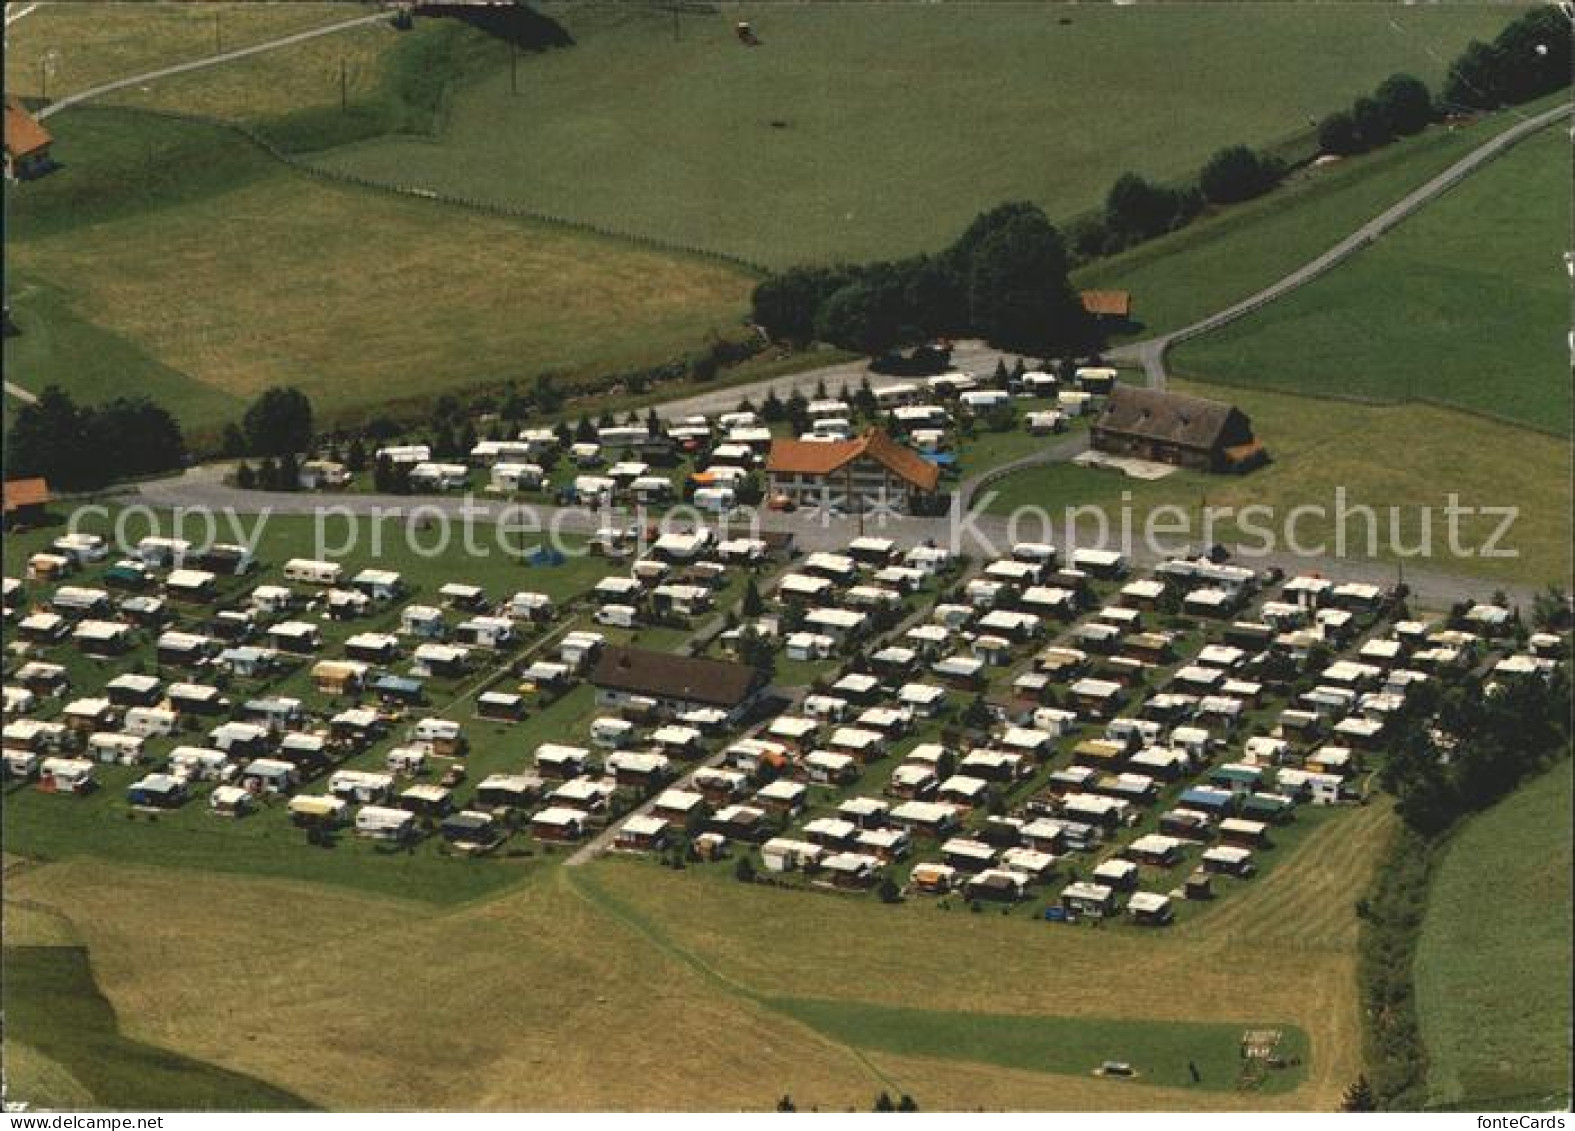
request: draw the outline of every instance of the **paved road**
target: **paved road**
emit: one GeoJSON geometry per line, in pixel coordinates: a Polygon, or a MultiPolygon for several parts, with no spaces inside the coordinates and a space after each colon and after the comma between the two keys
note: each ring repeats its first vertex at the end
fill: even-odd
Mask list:
{"type": "Polygon", "coordinates": [[[17,22],[34,11],[39,7],[39,3],[17,4],[7,3],[5,7],[5,17],[4,22],[7,27],[17,22]]]}
{"type": "Polygon", "coordinates": [[[1122,346],[1110,352],[1112,359],[1139,362],[1144,368],[1150,387],[1165,388],[1167,377],[1164,358],[1169,349],[1187,339],[1215,330],[1264,306],[1312,280],[1375,242],[1378,238],[1487,163],[1502,155],[1516,144],[1571,113],[1571,104],[1564,104],[1526,119],[1499,133],[1312,260],[1271,285],[1229,307],[1188,326],[1151,339],[1122,346]]]}
{"type": "MultiPolygon", "coordinates": [[[[772,390],[785,399],[795,388],[809,398],[818,384],[823,384],[829,396],[838,397],[844,390],[851,394],[866,377],[875,389],[908,382],[911,378],[871,373],[867,360],[857,359],[827,365],[797,373],[722,388],[655,405],[663,419],[672,420],[689,415],[712,415],[733,410],[746,397],[757,405],[772,390]]],[[[1009,367],[1019,355],[1004,352],[977,340],[955,342],[951,362],[953,367],[983,376],[992,374],[998,360],[1005,360],[1009,367]]]]}
{"type": "Polygon", "coordinates": [[[125,88],[259,54],[356,27],[387,20],[387,12],[378,12],[327,26],[310,29],[260,43],[106,83],[77,92],[53,102],[38,112],[35,117],[42,120],[72,106],[125,88]]]}
{"type": "MultiPolygon", "coordinates": [[[[209,469],[195,469],[183,476],[139,484],[130,498],[153,507],[206,509],[219,513],[221,537],[232,537],[223,515],[317,516],[330,549],[347,535],[349,516],[379,516],[391,523],[443,516],[454,525],[450,547],[463,547],[463,522],[472,524],[480,551],[497,554],[502,537],[515,550],[545,529],[587,535],[607,525],[627,525],[632,516],[622,510],[606,514],[576,507],[513,504],[496,500],[457,496],[334,495],[246,491],[224,486],[209,469]],[[492,529],[502,519],[506,536],[492,529]]],[[[935,517],[873,516],[861,523],[856,516],[827,517],[817,513],[761,513],[757,530],[793,534],[796,547],[805,550],[841,550],[860,533],[889,537],[903,547],[929,542],[980,558],[1003,556],[1015,541],[1046,541],[1064,549],[1102,547],[1122,550],[1134,568],[1150,567],[1200,538],[1176,536],[1145,543],[1141,524],[1135,517],[1130,538],[1123,538],[1121,509],[1111,508],[1106,529],[1089,515],[1026,514],[1015,519],[960,509],[953,514],[935,517]]],[[[1390,563],[1334,556],[1327,547],[1308,546],[1306,554],[1284,551],[1250,555],[1238,550],[1241,564],[1261,569],[1277,567],[1288,572],[1315,571],[1334,580],[1390,585],[1398,579],[1398,568],[1390,563]]],[[[1460,597],[1503,589],[1512,601],[1528,607],[1537,587],[1499,585],[1434,567],[1406,565],[1403,576],[1421,606],[1443,610],[1460,597]]],[[[741,521],[728,527],[735,536],[749,532],[741,521]]]]}
{"type": "Polygon", "coordinates": [[[27,404],[37,403],[38,399],[36,395],[8,380],[4,380],[4,392],[27,404]]]}

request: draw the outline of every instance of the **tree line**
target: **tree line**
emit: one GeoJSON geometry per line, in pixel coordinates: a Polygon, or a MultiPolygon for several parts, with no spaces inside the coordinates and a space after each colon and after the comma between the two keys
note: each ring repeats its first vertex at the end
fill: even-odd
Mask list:
{"type": "Polygon", "coordinates": [[[752,296],[753,319],[774,339],[801,345],[817,340],[873,356],[913,342],[953,336],[978,336],[1003,349],[1040,356],[1089,350],[1098,340],[1097,330],[1069,281],[1066,242],[1037,205],[1012,201],[980,214],[950,247],[938,253],[859,265],[813,266],[788,269],[760,282],[752,296]]]}
{"type": "Polygon", "coordinates": [[[26,404],[16,412],[5,443],[5,473],[8,478],[42,476],[57,490],[75,491],[96,489],[114,481],[181,468],[187,457],[186,442],[179,424],[169,412],[145,396],[118,397],[98,405],[83,406],[58,386],[52,385],[44,389],[35,402],[26,404]]]}
{"type": "Polygon", "coordinates": [[[1371,95],[1357,98],[1350,107],[1330,114],[1319,124],[1318,135],[1321,150],[1344,157],[1380,148],[1399,138],[1413,135],[1449,113],[1489,111],[1530,101],[1568,86],[1571,81],[1571,38],[1568,17],[1550,5],[1529,11],[1511,22],[1489,44],[1474,39],[1450,64],[1441,94],[1435,96],[1423,81],[1406,73],[1389,76],[1371,95]]]}

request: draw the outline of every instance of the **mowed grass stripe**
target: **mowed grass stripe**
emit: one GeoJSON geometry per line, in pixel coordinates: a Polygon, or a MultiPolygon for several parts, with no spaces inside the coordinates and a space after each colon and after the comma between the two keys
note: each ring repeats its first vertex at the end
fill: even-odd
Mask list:
{"type": "MultiPolygon", "coordinates": [[[[1252,1023],[1242,1024],[1011,1015],[901,1008],[850,1000],[775,998],[766,1003],[791,1017],[855,1047],[892,1053],[990,1064],[1006,1068],[1064,1075],[1089,1075],[1109,1060],[1131,1064],[1136,1074],[1130,1082],[1203,1091],[1230,1091],[1238,1087],[1241,1072],[1240,1041],[1246,1028],[1278,1028],[1284,1035],[1283,1056],[1305,1058],[1306,1036],[1292,1026],[1252,1023]],[[1198,1068],[1198,1079],[1194,1082],[1188,1065],[1198,1068]]],[[[1300,1071],[1274,1072],[1266,1077],[1262,1090],[1272,1093],[1294,1090],[1303,1076],[1300,1071]]]]}
{"type": "Polygon", "coordinates": [[[1414,968],[1417,1009],[1429,1063],[1429,1101],[1493,1110],[1503,1102],[1522,1109],[1536,1096],[1568,1098],[1571,1049],[1571,892],[1572,844],[1570,798],[1573,764],[1568,758],[1464,826],[1454,836],[1434,877],[1414,968]]]}
{"type": "Polygon", "coordinates": [[[1562,256],[1572,224],[1567,130],[1561,123],[1523,142],[1433,202],[1358,256],[1297,291],[1209,335],[1184,343],[1172,354],[1172,369],[1195,377],[1314,394],[1347,395],[1385,401],[1432,400],[1567,434],[1572,420],[1568,349],[1569,277],[1562,256]]]}

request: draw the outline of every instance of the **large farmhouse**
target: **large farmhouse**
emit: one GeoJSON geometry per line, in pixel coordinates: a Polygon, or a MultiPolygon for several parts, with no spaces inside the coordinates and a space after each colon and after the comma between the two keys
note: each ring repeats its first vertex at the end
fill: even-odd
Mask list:
{"type": "Polygon", "coordinates": [[[1098,451],[1207,471],[1245,470],[1264,459],[1264,450],[1253,434],[1249,418],[1232,404],[1142,387],[1119,386],[1114,389],[1092,427],[1092,445],[1098,451]]]}
{"type": "Polygon", "coordinates": [[[609,647],[602,654],[589,680],[596,688],[598,705],[615,709],[645,705],[670,716],[704,708],[718,709],[735,718],[744,712],[765,683],[763,674],[753,667],[719,660],[679,656],[664,652],[627,647],[609,647]]]}
{"type": "Polygon", "coordinates": [[[941,475],[938,467],[876,428],[858,438],[844,441],[773,440],[766,465],[771,496],[798,505],[825,505],[852,512],[886,509],[921,510],[934,495],[941,475]]]}

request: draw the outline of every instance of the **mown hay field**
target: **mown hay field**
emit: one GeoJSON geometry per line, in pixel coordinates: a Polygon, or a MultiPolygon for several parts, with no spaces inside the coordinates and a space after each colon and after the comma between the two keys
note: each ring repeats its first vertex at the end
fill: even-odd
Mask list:
{"type": "Polygon", "coordinates": [[[334,184],[293,173],[223,129],[163,121],[120,111],[73,110],[52,120],[65,169],[12,191],[9,251],[19,336],[6,339],[7,378],[30,390],[55,382],[91,401],[124,392],[145,375],[144,389],[196,426],[212,426],[265,387],[286,382],[304,389],[325,416],[371,411],[391,401],[513,378],[528,384],[540,371],[600,372],[651,364],[700,348],[709,333],[731,330],[745,311],[752,279],[735,269],[552,227],[334,184]],[[72,361],[97,354],[106,342],[112,347],[104,361],[78,369],[72,361]]]}

